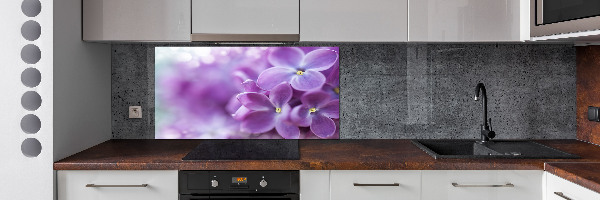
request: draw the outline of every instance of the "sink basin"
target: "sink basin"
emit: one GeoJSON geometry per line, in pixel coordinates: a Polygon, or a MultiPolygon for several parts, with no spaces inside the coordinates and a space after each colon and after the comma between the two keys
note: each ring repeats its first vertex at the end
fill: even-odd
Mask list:
{"type": "Polygon", "coordinates": [[[507,141],[503,140],[497,141],[493,141],[481,144],[474,140],[411,140],[415,145],[436,159],[453,158],[502,158],[525,159],[576,159],[581,157],[568,153],[531,141],[507,141]]]}

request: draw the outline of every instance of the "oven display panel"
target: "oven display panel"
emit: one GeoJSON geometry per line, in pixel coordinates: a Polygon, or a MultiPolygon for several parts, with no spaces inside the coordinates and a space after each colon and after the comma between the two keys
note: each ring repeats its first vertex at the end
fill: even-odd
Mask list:
{"type": "Polygon", "coordinates": [[[232,177],[232,183],[235,184],[246,184],[247,182],[247,177],[232,177]]]}

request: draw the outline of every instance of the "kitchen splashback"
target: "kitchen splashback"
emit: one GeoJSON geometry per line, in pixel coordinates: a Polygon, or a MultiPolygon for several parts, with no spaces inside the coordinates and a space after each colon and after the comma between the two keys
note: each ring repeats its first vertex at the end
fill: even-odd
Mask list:
{"type": "MultiPolygon", "coordinates": [[[[309,44],[301,46],[340,46],[340,139],[384,139],[416,138],[433,139],[478,138],[482,104],[473,100],[476,84],[481,81],[487,85],[489,116],[498,139],[574,139],[576,135],[576,85],[575,48],[571,45],[553,44],[344,44],[309,44]]],[[[114,139],[154,139],[154,47],[171,44],[112,44],[112,133],[114,139]],[[143,119],[128,119],[128,106],[141,105],[143,109],[143,119]]],[[[178,44],[172,44],[179,46],[191,46],[178,44]]]]}

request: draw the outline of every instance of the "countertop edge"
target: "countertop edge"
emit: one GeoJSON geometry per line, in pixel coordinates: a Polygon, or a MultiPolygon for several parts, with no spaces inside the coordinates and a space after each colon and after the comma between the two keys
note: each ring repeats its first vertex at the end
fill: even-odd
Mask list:
{"type": "Polygon", "coordinates": [[[593,164],[598,164],[600,167],[600,163],[592,163],[580,162],[576,163],[564,162],[549,162],[545,164],[545,171],[552,174],[571,182],[598,193],[600,193],[600,183],[589,179],[584,175],[577,174],[570,171],[555,165],[566,164],[580,165],[593,164]]]}

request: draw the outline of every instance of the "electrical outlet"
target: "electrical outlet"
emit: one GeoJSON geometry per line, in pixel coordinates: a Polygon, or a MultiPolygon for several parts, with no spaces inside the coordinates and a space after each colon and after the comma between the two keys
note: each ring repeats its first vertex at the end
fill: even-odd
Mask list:
{"type": "Polygon", "coordinates": [[[142,107],[140,106],[130,106],[129,109],[129,118],[142,118],[142,107]]]}

